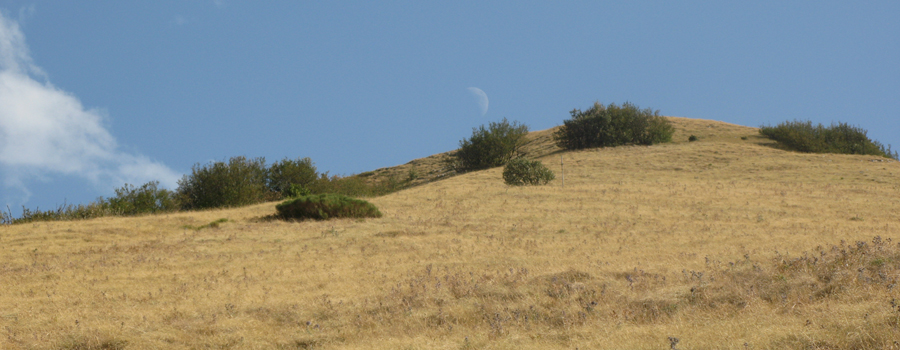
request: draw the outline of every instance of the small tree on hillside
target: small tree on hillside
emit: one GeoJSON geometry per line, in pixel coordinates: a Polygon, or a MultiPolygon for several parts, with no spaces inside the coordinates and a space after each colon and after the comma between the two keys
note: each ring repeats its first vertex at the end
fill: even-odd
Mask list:
{"type": "Polygon", "coordinates": [[[519,155],[519,151],[524,142],[529,130],[526,125],[515,122],[510,123],[506,118],[499,122],[491,122],[487,128],[483,125],[478,128],[473,128],[473,133],[471,137],[460,141],[460,148],[450,159],[452,167],[458,171],[468,171],[484,169],[504,165],[510,160],[519,155]]]}
{"type": "Polygon", "coordinates": [[[304,192],[308,192],[312,185],[318,178],[318,174],[317,169],[310,158],[298,158],[294,160],[286,158],[281,161],[273,163],[269,168],[267,183],[269,190],[278,194],[282,197],[290,197],[292,193],[296,195],[304,192]]]}
{"type": "Polygon", "coordinates": [[[178,210],[179,206],[174,192],[164,189],[158,187],[159,181],[151,181],[139,187],[134,186],[126,183],[123,187],[115,189],[116,196],[107,200],[106,204],[111,211],[117,215],[134,215],[150,213],[167,212],[178,210]]]}
{"type": "Polygon", "coordinates": [[[269,192],[266,186],[267,176],[264,157],[249,159],[243,156],[231,157],[228,162],[221,161],[213,162],[202,166],[198,163],[193,167],[191,175],[186,175],[178,182],[179,186],[177,191],[183,209],[199,209],[223,207],[233,207],[252,204],[264,201],[267,197],[269,192]]]}

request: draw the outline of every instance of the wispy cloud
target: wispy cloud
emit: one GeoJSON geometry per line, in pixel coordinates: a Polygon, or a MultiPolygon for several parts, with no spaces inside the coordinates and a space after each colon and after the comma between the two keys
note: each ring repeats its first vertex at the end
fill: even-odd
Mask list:
{"type": "Polygon", "coordinates": [[[33,16],[34,16],[35,10],[35,5],[33,4],[29,4],[31,5],[21,7],[18,12],[18,16],[17,20],[19,24],[23,24],[33,16]]]}
{"type": "Polygon", "coordinates": [[[158,179],[164,187],[174,188],[180,175],[167,167],[144,156],[126,153],[119,150],[115,139],[104,126],[105,114],[98,110],[85,108],[75,96],[52,85],[43,72],[32,60],[18,23],[0,12],[0,175],[6,188],[18,189],[23,194],[20,198],[23,203],[31,192],[26,186],[27,180],[52,175],[74,176],[86,179],[102,190],[108,191],[125,183],[140,184],[158,179]]]}

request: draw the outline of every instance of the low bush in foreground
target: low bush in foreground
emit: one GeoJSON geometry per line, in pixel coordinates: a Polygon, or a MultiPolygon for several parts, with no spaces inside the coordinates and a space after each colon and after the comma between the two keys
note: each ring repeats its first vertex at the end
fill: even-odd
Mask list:
{"type": "Polygon", "coordinates": [[[659,111],[654,111],[648,108],[641,110],[635,105],[627,102],[621,106],[613,104],[606,106],[596,102],[591,109],[584,111],[576,109],[570,112],[572,118],[564,121],[564,125],[560,127],[554,135],[554,139],[559,147],[570,150],[601,147],[610,147],[629,144],[649,145],[671,141],[674,129],[668,120],[659,115],[659,111]]]}
{"type": "Polygon", "coordinates": [[[531,161],[521,158],[517,158],[508,162],[504,168],[503,175],[504,182],[509,185],[515,186],[530,185],[544,185],[555,178],[553,172],[539,161],[531,161]]]}
{"type": "Polygon", "coordinates": [[[898,152],[892,152],[890,147],[869,139],[866,130],[846,123],[839,123],[826,127],[820,124],[814,126],[811,121],[802,121],[796,120],[791,122],[784,122],[774,126],[761,126],[759,132],[763,135],[780,143],[789,148],[800,152],[815,153],[828,153],[873,155],[898,159],[898,152]]]}
{"type": "Polygon", "coordinates": [[[379,210],[372,204],[366,201],[335,194],[321,194],[317,195],[302,196],[284,202],[276,206],[277,216],[283,219],[306,219],[325,220],[335,218],[363,218],[370,217],[377,218],[382,216],[379,210]]]}

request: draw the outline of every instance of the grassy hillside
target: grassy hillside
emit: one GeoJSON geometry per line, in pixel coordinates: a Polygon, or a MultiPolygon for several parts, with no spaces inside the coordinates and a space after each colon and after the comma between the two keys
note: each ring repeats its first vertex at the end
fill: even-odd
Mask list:
{"type": "MultiPolygon", "coordinates": [[[[779,147],[776,143],[758,134],[758,129],[715,121],[675,117],[668,117],[675,128],[673,143],[679,143],[688,142],[689,136],[693,135],[706,141],[725,142],[742,142],[741,137],[745,137],[749,142],[775,147],[779,147]]],[[[357,175],[365,178],[374,183],[384,181],[392,177],[398,180],[407,179],[411,170],[417,174],[417,178],[411,182],[412,186],[428,183],[446,178],[456,174],[445,165],[446,161],[454,151],[450,151],[423,158],[413,160],[405,164],[392,167],[382,168],[357,175]]],[[[553,140],[553,134],[559,127],[529,133],[526,142],[521,149],[525,156],[532,159],[544,157],[563,151],[553,140]]]]}
{"type": "MultiPolygon", "coordinates": [[[[549,141],[550,130],[533,133],[532,153],[555,171],[558,178],[548,186],[511,188],[503,184],[500,168],[460,175],[369,200],[385,215],[380,219],[298,222],[268,221],[276,202],[237,209],[0,227],[0,349],[230,349],[518,349],[573,348],[669,349],[677,337],[679,349],[765,349],[898,348],[900,337],[900,247],[900,163],[870,156],[803,154],[778,150],[751,128],[712,121],[674,118],[676,143],[559,153],[549,141]],[[561,186],[560,156],[565,166],[565,187],[561,186]],[[689,135],[700,137],[698,142],[686,142],[689,135]]],[[[416,160],[419,173],[431,174],[433,163],[416,160]]]]}

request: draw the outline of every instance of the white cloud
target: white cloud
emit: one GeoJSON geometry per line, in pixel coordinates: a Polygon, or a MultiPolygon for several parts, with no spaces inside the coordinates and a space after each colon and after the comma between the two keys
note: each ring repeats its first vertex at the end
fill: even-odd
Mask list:
{"type": "Polygon", "coordinates": [[[0,173],[5,187],[19,189],[26,198],[30,193],[25,180],[52,175],[76,176],[87,180],[106,192],[127,182],[138,185],[157,179],[163,187],[174,188],[180,175],[167,167],[144,156],[125,153],[119,150],[115,139],[104,126],[104,114],[95,109],[86,109],[76,97],[52,85],[40,68],[33,63],[18,23],[0,12],[0,173]]]}

